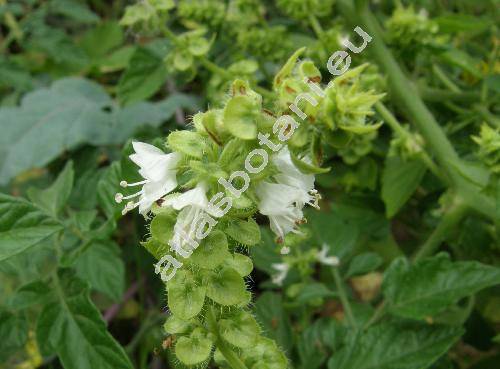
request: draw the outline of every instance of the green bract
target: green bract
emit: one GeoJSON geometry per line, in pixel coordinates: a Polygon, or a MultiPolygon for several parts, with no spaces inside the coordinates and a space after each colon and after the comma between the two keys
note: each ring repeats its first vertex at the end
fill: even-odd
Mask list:
{"type": "Polygon", "coordinates": [[[185,365],[193,365],[198,364],[208,359],[212,349],[213,343],[207,336],[206,332],[201,328],[197,328],[188,336],[184,336],[179,338],[175,346],[175,352],[178,359],[185,365]]]}
{"type": "Polygon", "coordinates": [[[246,287],[243,279],[237,271],[230,267],[222,267],[222,268],[214,271],[208,274],[208,279],[207,296],[215,302],[224,306],[235,305],[246,302],[247,300],[246,287]]]}
{"type": "Polygon", "coordinates": [[[192,272],[185,270],[179,270],[174,277],[167,285],[169,307],[173,314],[181,319],[186,320],[190,319],[198,315],[203,307],[207,290],[195,277],[192,272]]]}

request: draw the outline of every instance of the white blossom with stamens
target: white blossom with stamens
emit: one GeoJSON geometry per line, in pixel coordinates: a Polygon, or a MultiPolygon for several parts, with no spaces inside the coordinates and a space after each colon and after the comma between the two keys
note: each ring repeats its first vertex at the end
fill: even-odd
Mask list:
{"type": "Polygon", "coordinates": [[[338,266],[340,262],[339,258],[335,256],[330,256],[328,255],[329,249],[328,245],[324,244],[323,244],[321,249],[317,254],[317,260],[321,263],[325,265],[334,266],[338,266]]]}
{"type": "Polygon", "coordinates": [[[278,273],[272,276],[272,282],[280,286],[282,285],[284,280],[285,280],[287,275],[290,268],[289,264],[283,263],[275,263],[271,265],[273,269],[275,269],[278,273]]]}
{"type": "Polygon", "coordinates": [[[138,206],[141,214],[146,215],[150,210],[153,203],[167,194],[177,187],[176,172],[176,168],[181,156],[177,153],[172,153],[166,154],[158,148],[152,145],[140,142],[132,142],[135,153],[129,156],[132,161],[139,166],[139,174],[145,179],[135,183],[120,182],[121,187],[127,187],[142,186],[141,190],[127,197],[118,192],[115,196],[115,201],[120,203],[124,200],[128,200],[139,197],[137,202],[129,201],[121,212],[124,214],[138,206]]]}
{"type": "Polygon", "coordinates": [[[203,183],[199,183],[195,188],[185,192],[168,196],[163,203],[162,207],[171,207],[176,210],[180,210],[174,229],[174,233],[172,237],[169,241],[172,250],[184,257],[188,257],[198,245],[196,241],[197,238],[195,233],[199,222],[202,218],[204,212],[215,217],[219,217],[222,215],[217,208],[210,206],[206,194],[206,187],[203,183]]]}
{"type": "MultiPolygon", "coordinates": [[[[299,171],[293,163],[288,149],[284,148],[271,159],[273,163],[280,172],[271,178],[277,183],[265,182],[259,183],[256,187],[256,194],[259,200],[258,204],[259,212],[269,217],[271,230],[277,235],[280,241],[283,241],[285,236],[290,232],[299,233],[296,227],[304,222],[304,218],[302,210],[306,203],[316,208],[319,208],[318,204],[319,196],[314,188],[314,175],[307,175],[299,171]]],[[[289,249],[284,249],[282,253],[286,254],[289,249]]]]}

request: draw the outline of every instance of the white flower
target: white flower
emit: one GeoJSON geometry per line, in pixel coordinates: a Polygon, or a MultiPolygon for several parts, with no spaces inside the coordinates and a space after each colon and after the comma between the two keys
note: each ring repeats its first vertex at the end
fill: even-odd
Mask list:
{"type": "Polygon", "coordinates": [[[301,192],[290,186],[276,183],[262,182],[256,186],[256,192],[259,199],[258,209],[261,214],[268,216],[270,223],[271,230],[278,236],[282,243],[286,234],[290,232],[297,233],[296,226],[303,222],[303,217],[302,206],[297,206],[297,202],[301,200],[301,192]]]}
{"type": "Polygon", "coordinates": [[[318,203],[319,196],[314,188],[314,175],[307,175],[302,173],[296,168],[291,159],[288,149],[284,148],[271,159],[280,172],[272,177],[278,183],[265,182],[259,183],[256,187],[256,193],[259,200],[258,207],[260,213],[269,217],[271,230],[278,236],[281,243],[288,232],[300,233],[295,228],[304,222],[302,209],[306,203],[318,209],[318,203]]]}
{"type": "Polygon", "coordinates": [[[314,187],[315,176],[311,174],[304,174],[296,167],[292,161],[288,148],[285,147],[272,157],[272,161],[279,171],[279,173],[273,176],[278,183],[290,186],[300,191],[300,198],[298,206],[303,207],[306,203],[314,207],[318,208],[317,202],[319,198],[314,187]]]}
{"type": "Polygon", "coordinates": [[[283,263],[275,263],[271,265],[273,269],[274,269],[279,272],[273,276],[272,277],[272,282],[280,286],[282,285],[287,275],[290,268],[289,264],[283,263]]]}
{"type": "Polygon", "coordinates": [[[180,159],[180,154],[176,153],[165,154],[163,151],[152,145],[140,142],[132,142],[135,153],[129,156],[132,161],[139,166],[139,173],[145,180],[130,184],[123,180],[119,184],[123,187],[142,186],[141,190],[133,195],[124,196],[120,192],[116,194],[115,199],[118,203],[132,198],[139,197],[138,201],[134,203],[133,201],[128,202],[122,212],[123,214],[139,206],[139,212],[144,215],[148,213],[153,203],[177,187],[176,172],[176,167],[180,159]]]}
{"type": "Polygon", "coordinates": [[[317,260],[321,263],[325,265],[334,266],[338,266],[340,262],[338,257],[334,256],[328,256],[329,246],[323,243],[321,251],[318,252],[317,256],[317,260]]]}
{"type": "Polygon", "coordinates": [[[220,217],[220,212],[210,206],[206,194],[206,188],[204,184],[200,182],[195,188],[180,194],[174,194],[166,198],[162,206],[170,206],[176,210],[180,210],[174,229],[174,234],[169,242],[171,249],[184,257],[188,257],[198,246],[195,233],[199,222],[204,216],[204,212],[215,217],[220,217]]]}

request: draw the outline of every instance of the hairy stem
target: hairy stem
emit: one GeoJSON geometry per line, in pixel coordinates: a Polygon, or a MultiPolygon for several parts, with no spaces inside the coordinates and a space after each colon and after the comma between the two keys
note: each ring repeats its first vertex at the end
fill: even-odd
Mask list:
{"type": "Polygon", "coordinates": [[[224,342],[220,336],[218,328],[217,323],[214,307],[210,306],[207,312],[207,320],[210,332],[215,336],[216,340],[215,344],[224,357],[227,362],[232,369],[248,369],[245,365],[234,351],[224,342]]]}

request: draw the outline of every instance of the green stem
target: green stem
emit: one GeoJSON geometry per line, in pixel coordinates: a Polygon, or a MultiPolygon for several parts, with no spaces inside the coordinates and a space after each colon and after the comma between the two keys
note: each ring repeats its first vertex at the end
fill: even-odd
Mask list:
{"type": "Polygon", "coordinates": [[[474,105],[474,110],[480,114],[482,118],[490,124],[497,128],[500,128],[500,119],[499,119],[490,112],[486,107],[479,105],[474,105]]]}
{"type": "MultiPolygon", "coordinates": [[[[399,135],[409,137],[410,135],[407,130],[403,127],[390,111],[386,108],[384,104],[380,102],[375,103],[375,108],[377,112],[392,129],[399,135]]],[[[435,176],[445,182],[447,182],[447,178],[443,176],[440,170],[425,150],[424,151],[423,147],[419,157],[422,161],[435,176]]]]}
{"type": "Polygon", "coordinates": [[[480,101],[481,97],[479,93],[475,92],[455,92],[442,89],[425,86],[420,84],[418,88],[419,93],[425,101],[434,102],[450,101],[457,102],[470,103],[480,101]]]}
{"type": "Polygon", "coordinates": [[[248,369],[238,356],[221,338],[218,330],[216,317],[213,306],[209,306],[207,313],[207,320],[210,332],[215,336],[216,340],[215,344],[226,360],[232,369],[248,369]]]}
{"type": "Polygon", "coordinates": [[[390,51],[384,43],[382,35],[379,31],[380,28],[377,21],[367,8],[354,10],[350,0],[339,0],[340,10],[353,24],[361,26],[365,31],[372,36],[372,40],[368,48],[375,60],[386,73],[388,77],[388,85],[394,100],[399,103],[399,107],[420,132],[439,163],[444,175],[449,179],[456,191],[466,203],[477,211],[492,219],[496,219],[497,214],[493,205],[494,201],[487,195],[480,193],[480,188],[464,177],[462,173],[466,172],[464,165],[443,130],[429,110],[424,104],[415,87],[408,79],[390,51]]]}
{"type": "Polygon", "coordinates": [[[468,207],[459,202],[452,205],[450,209],[444,215],[435,229],[424,244],[419,248],[413,257],[413,261],[416,261],[427,256],[434,254],[441,244],[447,237],[452,230],[456,228],[460,221],[464,218],[468,211],[468,207]]]}
{"type": "Polygon", "coordinates": [[[364,325],[363,330],[365,330],[377,322],[384,316],[386,311],[386,307],[385,302],[382,302],[376,309],[371,317],[368,322],[364,325]]]}
{"type": "Polygon", "coordinates": [[[348,324],[353,327],[356,327],[356,321],[352,312],[351,306],[344,288],[343,283],[337,268],[333,266],[332,271],[333,276],[339,295],[346,317],[348,324]]]}
{"type": "Polygon", "coordinates": [[[456,93],[460,93],[461,91],[459,87],[449,79],[441,68],[436,64],[432,65],[432,70],[438,79],[451,91],[456,93]]]}
{"type": "Polygon", "coordinates": [[[318,38],[322,39],[323,35],[324,35],[324,31],[321,25],[315,15],[311,13],[308,18],[312,28],[318,37],[318,38]]]}

